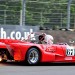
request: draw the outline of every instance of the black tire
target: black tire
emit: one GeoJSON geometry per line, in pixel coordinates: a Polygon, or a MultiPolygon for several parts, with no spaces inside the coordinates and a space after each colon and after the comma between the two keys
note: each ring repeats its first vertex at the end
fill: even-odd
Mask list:
{"type": "Polygon", "coordinates": [[[27,53],[27,55],[26,60],[29,65],[33,65],[38,64],[40,59],[38,58],[40,58],[40,54],[38,49],[36,48],[30,48],[27,53]]]}

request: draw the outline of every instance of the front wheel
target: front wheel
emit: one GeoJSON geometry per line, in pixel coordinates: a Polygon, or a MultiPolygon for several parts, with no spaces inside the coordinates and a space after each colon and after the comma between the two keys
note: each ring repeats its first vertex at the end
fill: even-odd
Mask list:
{"type": "Polygon", "coordinates": [[[38,63],[39,61],[40,54],[37,48],[30,48],[27,53],[27,57],[26,60],[27,58],[27,63],[30,64],[32,64],[33,65],[38,63]]]}

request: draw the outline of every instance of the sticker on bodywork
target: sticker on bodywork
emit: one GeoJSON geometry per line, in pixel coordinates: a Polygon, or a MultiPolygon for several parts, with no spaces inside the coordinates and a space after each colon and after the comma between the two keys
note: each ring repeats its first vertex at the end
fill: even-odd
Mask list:
{"type": "Polygon", "coordinates": [[[73,47],[68,46],[66,50],[66,56],[75,56],[75,48],[73,47]]]}
{"type": "Polygon", "coordinates": [[[65,60],[72,60],[72,57],[65,57],[65,60]]]}

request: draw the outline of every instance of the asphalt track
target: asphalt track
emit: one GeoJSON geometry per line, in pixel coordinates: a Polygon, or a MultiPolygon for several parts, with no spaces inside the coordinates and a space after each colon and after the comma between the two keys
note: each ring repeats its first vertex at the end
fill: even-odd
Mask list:
{"type": "Polygon", "coordinates": [[[55,63],[50,63],[52,64],[48,63],[42,63],[36,66],[28,66],[22,63],[14,63],[8,62],[6,63],[0,63],[0,75],[75,75],[75,64],[73,63],[74,64],[70,63],[66,63],[68,64],[62,63],[61,64],[55,63]]]}

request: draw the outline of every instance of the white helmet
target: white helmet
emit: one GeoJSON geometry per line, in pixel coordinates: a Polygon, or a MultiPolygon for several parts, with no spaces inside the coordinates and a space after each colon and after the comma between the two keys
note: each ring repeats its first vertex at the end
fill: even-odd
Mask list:
{"type": "Polygon", "coordinates": [[[47,42],[47,44],[53,44],[53,40],[54,40],[52,36],[50,35],[46,35],[45,38],[45,42],[47,42]]]}

